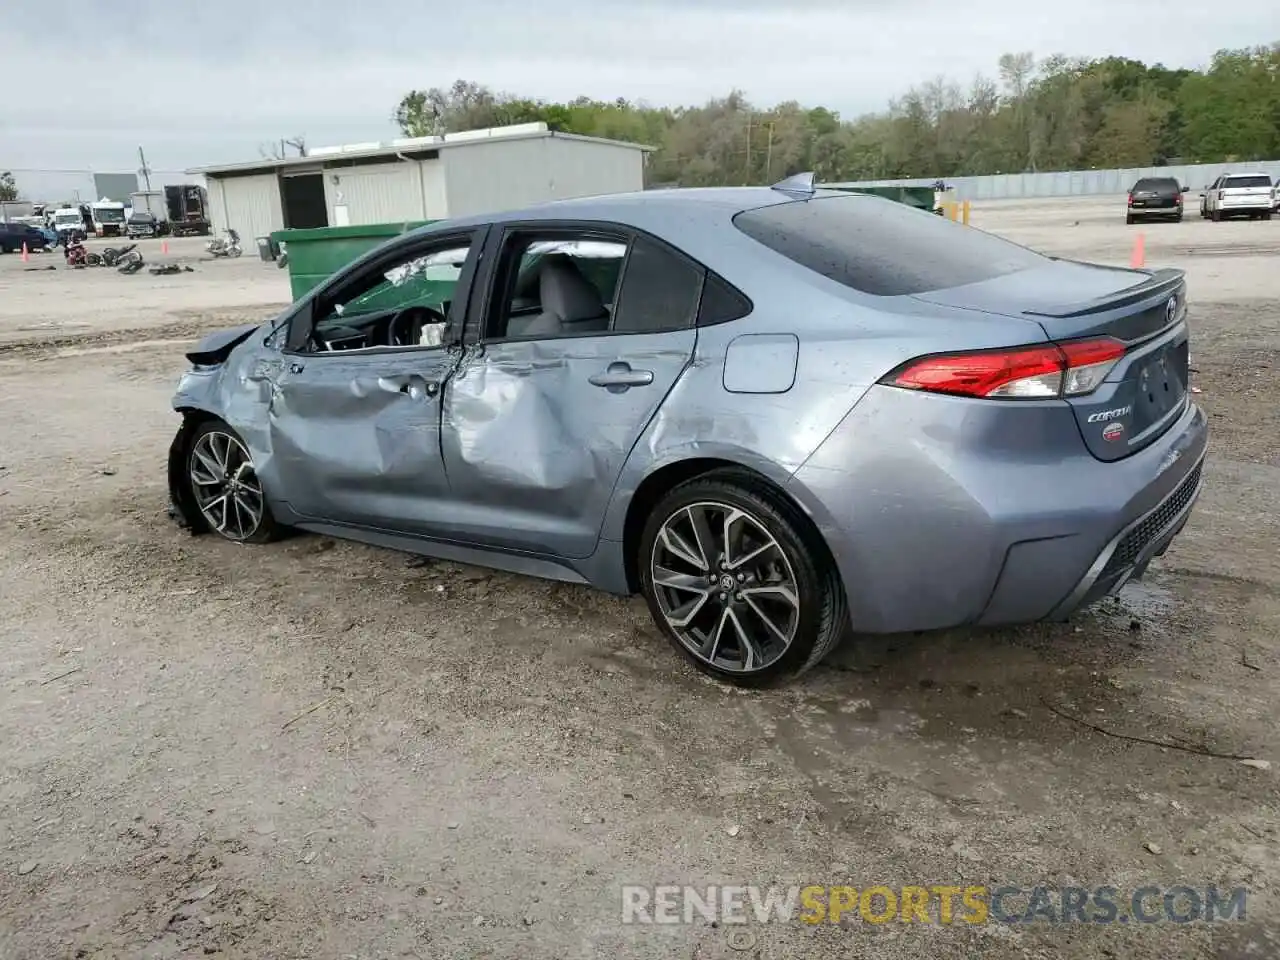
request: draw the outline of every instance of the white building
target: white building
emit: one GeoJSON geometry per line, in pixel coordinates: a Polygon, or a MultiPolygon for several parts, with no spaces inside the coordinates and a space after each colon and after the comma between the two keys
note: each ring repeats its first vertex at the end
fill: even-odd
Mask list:
{"type": "Polygon", "coordinates": [[[551,132],[542,122],[437,136],[311,149],[306,156],[197,168],[186,172],[205,177],[213,229],[235,228],[245,240],[281,229],[355,225],[439,219],[494,212],[552,200],[642,190],[646,145],[551,132]]]}

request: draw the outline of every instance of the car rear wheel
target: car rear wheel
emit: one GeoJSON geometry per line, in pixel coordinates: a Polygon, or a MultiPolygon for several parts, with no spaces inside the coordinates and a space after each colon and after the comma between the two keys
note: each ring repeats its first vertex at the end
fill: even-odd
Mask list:
{"type": "Polygon", "coordinates": [[[1131,214],[1126,216],[1126,224],[1131,225],[1135,223],[1135,217],[1131,214]]]}
{"type": "Polygon", "coordinates": [[[740,686],[761,686],[796,677],[821,661],[836,645],[847,628],[846,602],[839,577],[825,550],[806,531],[795,509],[755,477],[738,471],[718,471],[677,486],[651,512],[640,540],[639,561],[641,588],[655,622],[678,652],[704,673],[740,686]]]}
{"type": "Polygon", "coordinates": [[[188,449],[186,473],[192,499],[211,530],[226,539],[241,543],[265,543],[277,536],[279,529],[266,502],[261,483],[256,475],[250,453],[235,431],[221,420],[210,420],[201,424],[195,431],[188,449]]]}

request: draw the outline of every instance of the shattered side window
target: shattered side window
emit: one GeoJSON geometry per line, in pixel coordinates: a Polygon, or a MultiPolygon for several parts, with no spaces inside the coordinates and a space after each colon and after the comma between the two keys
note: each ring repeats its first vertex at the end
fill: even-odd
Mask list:
{"type": "Polygon", "coordinates": [[[335,309],[338,314],[347,318],[360,315],[414,306],[427,306],[438,310],[451,301],[470,247],[464,246],[432,252],[397,265],[384,272],[382,281],[335,309]]]}
{"type": "Polygon", "coordinates": [[[461,250],[438,251],[418,258],[388,270],[384,275],[386,281],[395,287],[400,287],[413,279],[456,281],[460,274],[467,252],[465,248],[461,250]]]}

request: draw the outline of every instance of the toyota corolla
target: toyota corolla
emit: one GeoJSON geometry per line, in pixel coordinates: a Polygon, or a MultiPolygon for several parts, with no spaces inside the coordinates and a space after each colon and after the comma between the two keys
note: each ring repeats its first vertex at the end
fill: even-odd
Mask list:
{"type": "Polygon", "coordinates": [[[1201,488],[1207,427],[1188,390],[1187,287],[1179,270],[1132,270],[1054,259],[982,232],[881,198],[817,189],[806,175],[769,188],[671,190],[558,202],[522,211],[442,222],[398,237],[351,264],[268,323],[211,336],[193,350],[173,404],[183,418],[168,459],[174,514],[193,531],[259,544],[292,527],[461,562],[643,595],[660,630],[694,666],[729,683],[758,684],[795,676],[820,661],[846,632],[896,632],[1061,619],[1137,578],[1183,527],[1201,488]]]}

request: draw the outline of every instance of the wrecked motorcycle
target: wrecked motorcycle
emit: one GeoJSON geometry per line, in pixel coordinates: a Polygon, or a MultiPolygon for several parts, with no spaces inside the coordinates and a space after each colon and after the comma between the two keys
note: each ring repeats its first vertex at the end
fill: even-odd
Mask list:
{"type": "Polygon", "coordinates": [[[209,242],[206,249],[209,254],[216,258],[226,257],[233,258],[241,256],[242,250],[238,232],[228,227],[224,232],[228,235],[224,238],[220,237],[214,239],[209,242]]]}
{"type": "Polygon", "coordinates": [[[136,249],[130,248],[115,261],[118,272],[127,275],[131,275],[140,271],[144,264],[143,256],[136,249]]]}
{"type": "Polygon", "coordinates": [[[110,266],[115,266],[121,263],[132,254],[136,249],[137,244],[132,244],[122,248],[106,247],[102,252],[102,258],[105,265],[110,266]]]}
{"type": "Polygon", "coordinates": [[[100,254],[88,251],[83,242],[79,240],[73,240],[65,246],[64,255],[67,265],[80,268],[102,266],[105,262],[100,254]]]}

